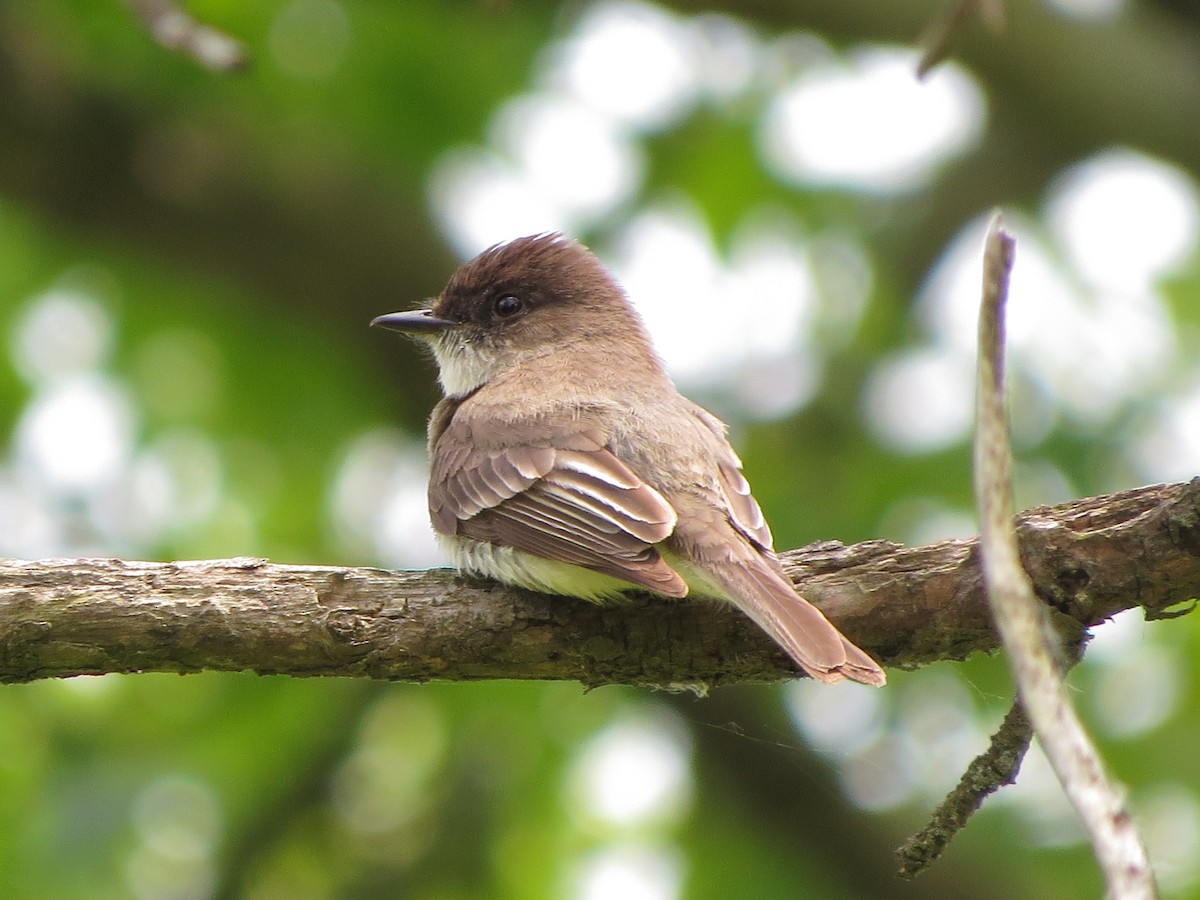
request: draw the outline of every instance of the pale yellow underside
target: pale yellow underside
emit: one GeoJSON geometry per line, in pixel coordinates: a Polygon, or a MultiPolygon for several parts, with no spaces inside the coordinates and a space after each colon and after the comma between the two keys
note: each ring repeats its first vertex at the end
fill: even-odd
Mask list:
{"type": "MultiPolygon", "coordinates": [[[[596,602],[613,600],[630,591],[648,591],[644,587],[601,573],[572,564],[544,559],[518,550],[454,536],[439,536],[439,541],[450,556],[453,563],[463,573],[493,578],[504,583],[540,592],[581,598],[596,602]]],[[[686,562],[660,547],[663,558],[688,583],[689,595],[720,599],[729,599],[723,591],[686,562]]]]}

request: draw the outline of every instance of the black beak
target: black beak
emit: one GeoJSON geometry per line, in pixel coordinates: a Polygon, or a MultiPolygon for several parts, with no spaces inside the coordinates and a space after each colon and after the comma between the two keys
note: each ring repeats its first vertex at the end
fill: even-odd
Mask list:
{"type": "Polygon", "coordinates": [[[379,316],[372,320],[371,325],[411,334],[428,334],[439,333],[460,323],[438,318],[432,315],[432,309],[417,310],[391,313],[379,316]]]}

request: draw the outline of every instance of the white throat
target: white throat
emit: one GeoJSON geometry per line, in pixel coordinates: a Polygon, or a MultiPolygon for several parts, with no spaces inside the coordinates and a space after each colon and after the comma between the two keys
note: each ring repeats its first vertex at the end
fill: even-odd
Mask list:
{"type": "Polygon", "coordinates": [[[502,370],[503,366],[491,354],[486,352],[479,346],[455,340],[433,340],[431,345],[439,367],[439,379],[444,395],[450,398],[461,398],[471,393],[489,381],[502,370]]]}

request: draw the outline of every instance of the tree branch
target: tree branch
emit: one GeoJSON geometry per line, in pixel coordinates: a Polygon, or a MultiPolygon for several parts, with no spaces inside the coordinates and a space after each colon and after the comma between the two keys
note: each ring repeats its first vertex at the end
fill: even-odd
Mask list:
{"type": "MultiPolygon", "coordinates": [[[[796,677],[784,654],[729,605],[640,599],[604,607],[459,578],[449,571],[390,572],[369,568],[282,565],[251,559],[169,563],[92,560],[0,561],[0,681],[19,682],[81,674],[146,671],[249,670],[263,674],[364,676],[392,680],[571,679],[590,685],[621,683],[699,689],[722,684],[796,677]]],[[[1041,597],[1056,612],[1089,627],[1123,609],[1142,605],[1150,619],[1200,594],[1200,478],[1189,483],[1154,486],[1027,511],[1018,519],[1022,561],[1041,597]]],[[[855,641],[888,665],[910,668],[997,647],[981,588],[975,541],[949,541],[913,549],[873,540],[850,547],[828,541],[783,555],[795,584],[855,641]]]]}

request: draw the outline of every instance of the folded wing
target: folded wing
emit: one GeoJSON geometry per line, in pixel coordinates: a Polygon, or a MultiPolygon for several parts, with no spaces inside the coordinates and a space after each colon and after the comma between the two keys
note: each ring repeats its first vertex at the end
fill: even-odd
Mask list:
{"type": "Polygon", "coordinates": [[[581,566],[669,596],[682,597],[688,593],[687,583],[661,557],[654,545],[666,539],[676,527],[677,513],[659,492],[645,483],[603,445],[602,436],[586,430],[531,429],[525,442],[498,448],[481,448],[467,440],[450,440],[448,446],[460,449],[435,453],[429,492],[430,516],[436,531],[510,547],[548,559],[581,566]]]}

